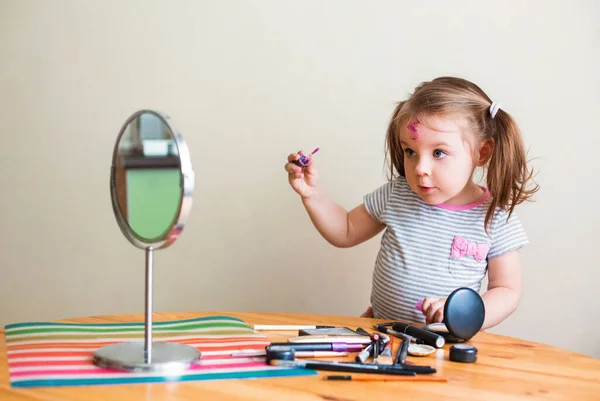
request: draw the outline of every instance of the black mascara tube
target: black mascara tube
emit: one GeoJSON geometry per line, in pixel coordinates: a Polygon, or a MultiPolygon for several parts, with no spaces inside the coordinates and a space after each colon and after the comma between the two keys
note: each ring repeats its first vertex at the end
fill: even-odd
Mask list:
{"type": "Polygon", "coordinates": [[[395,322],[392,326],[393,330],[403,333],[421,340],[426,344],[437,348],[441,348],[445,345],[445,341],[444,337],[434,333],[414,326],[409,324],[399,322],[395,322]]]}

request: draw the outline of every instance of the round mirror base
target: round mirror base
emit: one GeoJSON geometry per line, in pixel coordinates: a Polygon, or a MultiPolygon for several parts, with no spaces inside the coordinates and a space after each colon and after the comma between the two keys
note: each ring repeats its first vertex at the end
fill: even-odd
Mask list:
{"type": "Polygon", "coordinates": [[[147,360],[144,350],[144,342],[126,342],[106,346],[96,351],[94,355],[94,364],[104,368],[124,370],[136,372],[158,372],[168,375],[174,375],[179,374],[186,370],[190,365],[196,362],[200,359],[200,353],[196,348],[183,344],[167,342],[153,342],[152,344],[150,361],[147,360]]]}

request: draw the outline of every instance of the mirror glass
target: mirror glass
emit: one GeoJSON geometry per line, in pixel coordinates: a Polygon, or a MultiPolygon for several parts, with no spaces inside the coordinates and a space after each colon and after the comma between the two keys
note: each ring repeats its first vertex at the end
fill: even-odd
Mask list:
{"type": "Polygon", "coordinates": [[[143,110],[134,114],[123,127],[115,147],[111,185],[113,189],[113,206],[123,229],[127,230],[126,236],[139,247],[156,246],[163,242],[171,243],[178,233],[178,221],[181,214],[184,191],[182,163],[177,135],[166,117],[154,111],[143,110]]]}

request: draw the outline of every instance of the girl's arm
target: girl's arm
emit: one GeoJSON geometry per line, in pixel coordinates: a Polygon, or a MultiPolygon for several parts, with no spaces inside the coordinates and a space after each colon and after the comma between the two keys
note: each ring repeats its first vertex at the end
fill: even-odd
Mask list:
{"type": "Polygon", "coordinates": [[[314,194],[308,198],[303,198],[302,200],[312,222],[321,235],[330,243],[336,247],[345,248],[351,247],[361,243],[375,236],[385,228],[385,225],[373,219],[367,211],[364,204],[360,204],[349,212],[345,209],[332,201],[326,193],[321,188],[316,188],[314,194]]]}
{"type": "Polygon", "coordinates": [[[485,306],[486,314],[482,330],[490,328],[499,324],[515,311],[520,300],[522,284],[521,267],[518,249],[488,260],[488,289],[482,296],[485,306]]]}
{"type": "Polygon", "coordinates": [[[359,244],[373,237],[384,229],[385,225],[373,219],[362,204],[358,206],[349,212],[332,201],[326,193],[317,185],[318,177],[318,172],[314,165],[311,154],[307,158],[310,162],[302,167],[293,163],[305,154],[302,150],[296,154],[289,154],[285,169],[288,173],[288,180],[293,189],[299,194],[312,222],[321,235],[330,243],[337,247],[346,248],[359,244]]]}
{"type": "MultiPolygon", "coordinates": [[[[518,250],[514,250],[497,257],[493,258],[488,261],[488,289],[482,296],[485,307],[485,318],[481,330],[489,329],[499,324],[515,311],[518,305],[521,294],[521,268],[518,250]]],[[[442,322],[444,318],[443,312],[446,298],[428,297],[423,300],[422,307],[423,314],[426,316],[426,324],[437,322],[442,322]]]]}

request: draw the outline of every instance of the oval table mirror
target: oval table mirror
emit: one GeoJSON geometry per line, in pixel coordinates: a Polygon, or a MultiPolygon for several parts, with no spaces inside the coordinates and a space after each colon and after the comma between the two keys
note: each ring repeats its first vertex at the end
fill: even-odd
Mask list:
{"type": "Polygon", "coordinates": [[[99,366],[134,371],[148,371],[175,372],[183,370],[200,358],[200,352],[195,348],[184,344],[152,341],[153,255],[154,250],[166,248],[173,244],[182,231],[191,207],[194,184],[194,174],[188,149],[183,137],[174,127],[168,116],[153,110],[140,110],[129,117],[119,132],[114,149],[110,178],[110,187],[114,214],[121,230],[125,236],[134,246],[145,250],[145,307],[144,340],[112,344],[99,349],[94,355],[94,363],[99,366]]]}

